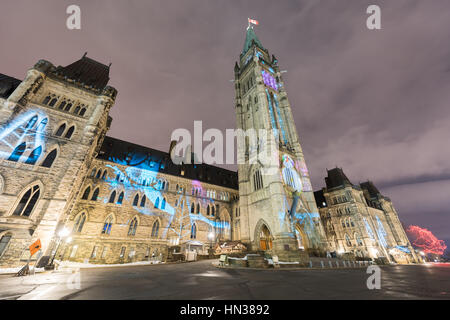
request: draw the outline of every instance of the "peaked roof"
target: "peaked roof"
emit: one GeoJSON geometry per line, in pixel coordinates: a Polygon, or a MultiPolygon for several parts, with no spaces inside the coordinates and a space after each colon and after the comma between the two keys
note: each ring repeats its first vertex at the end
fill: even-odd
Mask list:
{"type": "Polygon", "coordinates": [[[104,89],[109,81],[109,75],[110,67],[103,64],[87,57],[85,52],[82,58],[64,67],[60,66],[56,69],[55,73],[59,75],[83,84],[94,88],[100,90],[104,89]]]}
{"type": "Polygon", "coordinates": [[[327,170],[328,175],[325,179],[327,189],[330,189],[343,186],[351,186],[353,185],[349,179],[347,177],[343,171],[342,168],[335,168],[331,170],[327,170]]]}
{"type": "Polygon", "coordinates": [[[203,182],[238,190],[238,176],[236,172],[206,164],[191,164],[175,165],[171,160],[169,153],[135,144],[107,136],[106,135],[97,158],[103,160],[123,165],[172,175],[193,180],[197,180],[203,182]],[[183,169],[184,175],[180,174],[183,169]]]}
{"type": "Polygon", "coordinates": [[[257,46],[264,50],[265,50],[260,41],[256,35],[252,26],[251,26],[247,28],[246,37],[244,45],[242,54],[244,54],[251,48],[253,41],[254,41],[257,46]]]}
{"type": "Polygon", "coordinates": [[[363,190],[366,190],[371,198],[377,198],[378,195],[381,195],[380,191],[379,191],[373,183],[374,182],[368,181],[366,182],[360,184],[360,185],[363,190]]]}
{"type": "Polygon", "coordinates": [[[17,79],[0,73],[0,97],[3,98],[7,99],[20,84],[22,81],[17,79]]]}

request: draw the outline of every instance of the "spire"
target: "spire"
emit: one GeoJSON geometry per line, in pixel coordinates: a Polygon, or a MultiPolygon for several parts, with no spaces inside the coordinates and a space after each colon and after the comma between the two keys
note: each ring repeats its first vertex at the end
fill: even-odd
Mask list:
{"type": "Polygon", "coordinates": [[[253,26],[249,26],[247,29],[245,42],[244,45],[242,54],[245,54],[251,47],[253,43],[253,42],[260,48],[264,50],[264,48],[262,45],[262,44],[256,35],[254,31],[253,26]]]}

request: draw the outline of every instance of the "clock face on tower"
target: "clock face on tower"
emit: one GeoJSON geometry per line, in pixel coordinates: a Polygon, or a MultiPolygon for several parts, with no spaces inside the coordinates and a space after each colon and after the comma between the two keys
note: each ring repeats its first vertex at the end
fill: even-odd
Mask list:
{"type": "Polygon", "coordinates": [[[294,162],[289,155],[285,154],[282,157],[281,161],[282,167],[282,174],[284,183],[295,191],[300,192],[302,191],[302,182],[300,177],[294,165],[294,162]]]}

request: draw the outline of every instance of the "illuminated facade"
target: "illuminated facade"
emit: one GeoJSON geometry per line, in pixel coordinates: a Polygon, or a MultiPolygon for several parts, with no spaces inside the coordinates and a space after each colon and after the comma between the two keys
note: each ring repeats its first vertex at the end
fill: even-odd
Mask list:
{"type": "Polygon", "coordinates": [[[235,106],[237,121],[237,128],[246,131],[253,130],[269,130],[274,133],[266,136],[265,141],[261,142],[264,138],[258,134],[258,138],[238,145],[238,153],[245,163],[239,164],[238,171],[239,179],[240,217],[236,222],[240,227],[240,240],[254,250],[263,250],[279,256],[281,260],[299,261],[308,257],[308,253],[320,254],[327,250],[327,243],[314,197],[308,172],[299,140],[277,59],[264,48],[250,25],[247,30],[246,39],[239,63],[235,64],[235,106]],[[276,170],[270,170],[267,165],[260,161],[250,162],[255,156],[268,150],[274,150],[276,170]]]}
{"type": "MultiPolygon", "coordinates": [[[[247,141],[238,145],[238,159],[244,160],[235,172],[204,164],[173,164],[171,160],[172,144],[168,153],[105,136],[112,122],[109,113],[118,92],[109,85],[109,67],[85,56],[66,67],[57,67],[43,59],[29,70],[23,81],[0,74],[0,267],[22,266],[29,258],[28,246],[37,239],[41,240],[44,255],[40,264],[45,264],[51,259],[98,263],[121,263],[153,259],[166,260],[176,248],[182,251],[187,248],[205,254],[209,248],[246,248],[252,251],[263,251],[279,256],[280,261],[308,261],[310,255],[323,255],[329,251],[373,258],[385,257],[390,261],[415,261],[405,254],[411,247],[390,200],[382,196],[371,183],[353,186],[345,176],[344,183],[336,184],[330,175],[327,179],[327,188],[314,195],[277,59],[262,46],[253,29],[249,26],[240,60],[235,66],[235,109],[238,129],[271,130],[265,140],[247,141]],[[265,150],[274,150],[275,168],[260,161],[251,162],[256,154],[265,150]],[[62,229],[68,232],[64,238],[57,236],[62,229]]],[[[184,156],[194,158],[191,153],[184,156]]]]}
{"type": "Polygon", "coordinates": [[[41,240],[44,252],[43,261],[48,260],[52,240],[59,220],[72,210],[88,170],[110,124],[109,111],[114,103],[117,91],[107,85],[109,78],[109,67],[85,57],[65,67],[56,67],[49,62],[41,60],[28,71],[25,80],[22,81],[0,74],[0,240],[2,244],[0,248],[0,266],[16,266],[24,263],[29,257],[28,246],[37,239],[41,240]]]}
{"type": "Polygon", "coordinates": [[[326,188],[315,192],[315,196],[329,244],[330,250],[341,254],[348,253],[360,258],[383,259],[388,262],[405,263],[419,262],[390,199],[382,195],[371,181],[356,185],[352,184],[340,167],[327,171],[326,188]]]}

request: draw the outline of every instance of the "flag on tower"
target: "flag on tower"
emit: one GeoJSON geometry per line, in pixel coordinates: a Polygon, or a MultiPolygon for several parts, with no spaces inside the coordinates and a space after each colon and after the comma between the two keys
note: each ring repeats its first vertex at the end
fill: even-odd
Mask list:
{"type": "Polygon", "coordinates": [[[250,24],[259,25],[259,22],[256,20],[248,18],[248,23],[250,24]]]}

